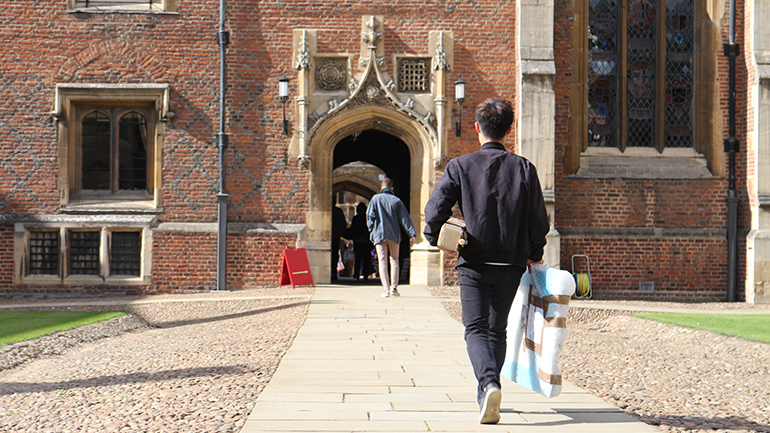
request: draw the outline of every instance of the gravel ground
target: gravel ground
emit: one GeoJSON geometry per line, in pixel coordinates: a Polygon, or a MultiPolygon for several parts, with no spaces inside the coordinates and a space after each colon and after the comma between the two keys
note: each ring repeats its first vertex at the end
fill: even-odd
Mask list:
{"type": "Polygon", "coordinates": [[[215,294],[161,296],[146,298],[156,301],[172,298],[178,302],[137,305],[97,306],[64,309],[128,310],[133,315],[44,338],[34,343],[21,343],[0,348],[0,366],[22,365],[0,372],[0,432],[234,432],[240,430],[261,391],[268,382],[305,319],[312,289],[295,289],[243,291],[215,294]],[[213,297],[243,298],[248,296],[268,298],[251,300],[193,301],[213,297]]]}
{"type": "MultiPolygon", "coordinates": [[[[285,288],[220,293],[119,298],[123,300],[152,300],[151,304],[77,307],[61,307],[57,309],[126,310],[133,314],[26,343],[0,347],[0,432],[237,432],[305,319],[312,288],[285,288]]],[[[573,308],[569,313],[569,337],[558,362],[565,378],[647,423],[659,426],[666,432],[770,432],[770,390],[767,383],[770,360],[770,346],[637,319],[616,311],[573,308]]],[[[430,288],[434,295],[449,298],[443,303],[452,316],[459,320],[460,307],[457,287],[430,288]]],[[[636,305],[696,306],[692,304],[636,302],[612,302],[636,305]]],[[[698,308],[733,308],[736,304],[697,304],[698,308]]],[[[4,304],[30,302],[18,299],[4,304]]],[[[108,299],[84,299],[108,303],[108,299]]],[[[745,308],[769,308],[741,304],[745,308]]],[[[589,301],[600,306],[604,301],[589,301]]]]}
{"type": "MultiPolygon", "coordinates": [[[[768,384],[770,365],[770,345],[643,320],[615,311],[571,308],[568,320],[569,336],[559,358],[559,366],[565,379],[604,399],[629,414],[649,424],[656,425],[666,432],[770,432],[770,388],[768,384]]],[[[643,302],[590,301],[592,305],[616,304],[713,309],[733,309],[739,306],[743,308],[766,309],[770,306],[731,303],[687,304],[643,302]]],[[[431,288],[434,296],[459,297],[459,290],[454,287],[431,288]]],[[[452,316],[459,321],[461,312],[459,301],[443,302],[452,316]]]]}

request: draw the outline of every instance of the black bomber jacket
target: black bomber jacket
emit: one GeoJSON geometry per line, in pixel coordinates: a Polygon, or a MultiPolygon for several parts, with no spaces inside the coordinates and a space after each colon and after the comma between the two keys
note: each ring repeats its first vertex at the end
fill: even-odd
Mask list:
{"type": "Polygon", "coordinates": [[[517,266],[526,266],[527,259],[537,262],[542,259],[549,223],[541,188],[535,166],[526,159],[507,151],[501,143],[489,142],[482,145],[479,151],[455,158],[448,163],[425,208],[426,227],[423,233],[430,244],[436,246],[441,227],[452,214],[452,207],[457,203],[464,218],[469,236],[468,244],[460,250],[457,265],[485,263],[505,264],[517,266]]]}

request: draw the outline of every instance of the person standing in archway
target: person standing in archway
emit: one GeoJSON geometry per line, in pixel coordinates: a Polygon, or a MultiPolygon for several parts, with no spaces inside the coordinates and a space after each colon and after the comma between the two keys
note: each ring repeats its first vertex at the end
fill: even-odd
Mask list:
{"type": "Polygon", "coordinates": [[[335,282],[338,281],[338,269],[337,269],[340,256],[340,239],[347,228],[347,221],[343,211],[337,205],[337,199],[336,194],[333,194],[332,205],[332,216],[331,263],[331,282],[335,282]]]}
{"type": "Polygon", "coordinates": [[[503,144],[512,128],[513,112],[511,103],[507,100],[491,98],[477,106],[475,126],[481,147],[477,152],[455,158],[448,163],[425,208],[426,227],[423,233],[430,244],[436,246],[441,228],[452,214],[452,207],[457,203],[464,218],[468,235],[467,244],[460,250],[456,266],[460,288],[462,314],[467,350],[478,382],[477,399],[480,406],[480,424],[494,424],[500,421],[501,386],[499,373],[505,361],[508,315],[522,276],[529,264],[542,262],[549,223],[541,188],[535,166],[524,158],[507,151],[503,144]]]}
{"type": "Polygon", "coordinates": [[[367,224],[370,234],[370,238],[375,247],[377,254],[380,278],[384,288],[382,297],[401,296],[397,289],[399,278],[399,245],[401,241],[401,227],[410,235],[410,242],[414,241],[416,233],[413,223],[405,205],[393,192],[393,183],[391,179],[386,177],[381,182],[381,192],[372,197],[366,212],[367,224]]]}
{"type": "Polygon", "coordinates": [[[359,203],[356,207],[356,214],[353,218],[350,226],[345,233],[345,238],[353,240],[355,257],[354,272],[353,276],[355,281],[359,279],[360,274],[365,282],[373,272],[371,253],[373,246],[370,240],[370,234],[367,227],[366,216],[367,205],[364,203],[359,203]]]}

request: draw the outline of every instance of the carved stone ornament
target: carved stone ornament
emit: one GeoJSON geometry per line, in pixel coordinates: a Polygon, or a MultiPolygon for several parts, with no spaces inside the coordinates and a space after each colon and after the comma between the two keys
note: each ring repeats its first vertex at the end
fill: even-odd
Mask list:
{"type": "Polygon", "coordinates": [[[311,64],[311,57],[307,45],[307,38],[306,31],[303,30],[301,44],[300,48],[297,55],[297,63],[295,66],[295,70],[309,69],[311,64]]]}
{"type": "Polygon", "coordinates": [[[440,157],[434,158],[434,168],[438,170],[443,170],[448,162],[449,162],[449,158],[446,156],[442,156],[440,157]]]}
{"type": "Polygon", "coordinates": [[[437,50],[433,60],[435,70],[449,70],[449,65],[446,58],[446,54],[444,49],[443,36],[443,30],[439,35],[437,50]]]}
{"type": "MultiPolygon", "coordinates": [[[[420,102],[412,98],[408,101],[401,101],[394,92],[396,85],[390,77],[385,78],[379,69],[384,62],[385,56],[377,56],[377,43],[381,42],[382,32],[375,31],[382,26],[373,15],[364,25],[365,29],[362,33],[362,39],[368,44],[368,53],[362,53],[361,58],[364,63],[364,71],[354,77],[347,77],[347,86],[350,92],[348,97],[341,101],[331,95],[324,97],[328,102],[329,110],[324,113],[320,113],[320,117],[316,119],[308,116],[308,128],[307,141],[312,144],[315,134],[324,129],[328,122],[332,122],[349,111],[366,106],[376,106],[389,109],[407,116],[413,120],[425,134],[434,147],[438,146],[438,134],[436,128],[434,112],[421,105],[418,113],[417,106],[420,102]],[[423,110],[428,111],[428,116],[423,110]]],[[[427,71],[432,58],[428,57],[427,71]]]]}
{"type": "Polygon", "coordinates": [[[382,31],[375,31],[380,24],[373,15],[370,20],[365,26],[370,30],[363,32],[362,37],[363,42],[367,44],[371,48],[376,48],[377,42],[378,44],[382,37],[382,31]]]}
{"type": "Polygon", "coordinates": [[[348,87],[351,93],[355,91],[359,86],[359,84],[355,78],[351,78],[348,84],[348,87]]]}
{"type": "Polygon", "coordinates": [[[340,90],[344,90],[345,81],[347,76],[345,59],[326,59],[318,62],[318,65],[315,72],[316,85],[321,90],[331,91],[340,90]]]}
{"type": "Polygon", "coordinates": [[[304,168],[308,168],[309,167],[312,160],[312,157],[309,155],[302,155],[298,157],[298,162],[300,166],[304,168]]]}

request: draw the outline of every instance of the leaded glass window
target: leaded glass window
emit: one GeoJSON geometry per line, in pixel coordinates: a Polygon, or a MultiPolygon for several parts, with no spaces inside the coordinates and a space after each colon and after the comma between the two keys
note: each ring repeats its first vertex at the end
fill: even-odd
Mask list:
{"type": "Polygon", "coordinates": [[[111,155],[111,129],[110,118],[102,112],[96,111],[85,116],[82,123],[82,190],[110,190],[111,155]]]}
{"type": "Polygon", "coordinates": [[[693,95],[694,7],[693,0],[589,0],[588,9],[588,133],[587,142],[590,147],[654,147],[661,150],[665,147],[693,147],[693,95]]]}
{"type": "Polygon", "coordinates": [[[98,231],[69,231],[69,273],[73,275],[100,275],[100,255],[99,255],[101,239],[101,233],[98,231]]]}
{"type": "Polygon", "coordinates": [[[102,191],[113,194],[123,191],[148,191],[148,150],[151,138],[148,133],[148,121],[144,109],[107,108],[85,109],[87,113],[82,117],[80,147],[81,175],[80,180],[81,190],[98,192],[102,191]]]}
{"type": "Polygon", "coordinates": [[[60,252],[59,235],[59,231],[33,231],[29,233],[29,250],[27,275],[59,275],[59,256],[60,252]]]}
{"type": "Polygon", "coordinates": [[[141,232],[113,232],[111,236],[110,259],[110,275],[121,275],[140,276],[141,260],[141,232]]]}
{"type": "Polygon", "coordinates": [[[588,127],[589,135],[588,140],[591,146],[610,147],[617,147],[617,123],[616,119],[618,114],[617,87],[617,48],[618,44],[617,21],[617,0],[591,0],[589,4],[591,20],[589,28],[588,77],[588,127]]]}

